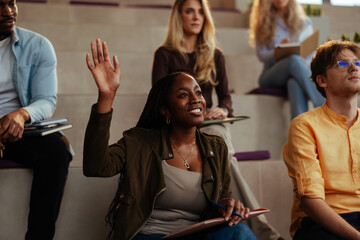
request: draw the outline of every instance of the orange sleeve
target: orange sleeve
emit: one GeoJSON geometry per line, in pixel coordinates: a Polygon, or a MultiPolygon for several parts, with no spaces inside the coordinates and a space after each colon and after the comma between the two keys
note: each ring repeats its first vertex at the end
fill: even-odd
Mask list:
{"type": "Polygon", "coordinates": [[[288,175],[292,178],[294,186],[294,191],[298,198],[304,197],[305,196],[311,198],[318,198],[325,200],[324,180],[322,176],[322,172],[319,159],[316,138],[313,129],[308,123],[301,118],[296,118],[291,123],[289,132],[288,141],[284,146],[283,153],[284,160],[288,168],[288,175]]]}

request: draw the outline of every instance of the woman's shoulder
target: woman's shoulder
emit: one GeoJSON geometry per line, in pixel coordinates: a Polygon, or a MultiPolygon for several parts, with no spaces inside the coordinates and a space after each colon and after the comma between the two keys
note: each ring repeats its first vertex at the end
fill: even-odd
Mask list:
{"type": "Polygon", "coordinates": [[[174,54],[177,52],[175,51],[170,49],[170,48],[163,45],[159,47],[158,47],[155,52],[157,54],[164,54],[169,55],[174,54]]]}
{"type": "Polygon", "coordinates": [[[214,59],[216,63],[221,62],[223,62],[225,58],[224,54],[222,50],[220,48],[216,47],[215,50],[214,55],[214,59]]]}
{"type": "Polygon", "coordinates": [[[149,128],[134,127],[127,130],[123,133],[124,138],[128,140],[133,140],[139,142],[144,142],[153,141],[158,138],[160,138],[160,129],[150,128],[149,128]]]}
{"type": "Polygon", "coordinates": [[[224,56],[223,52],[218,46],[217,48],[216,46],[215,51],[214,53],[215,57],[224,56]]]}
{"type": "Polygon", "coordinates": [[[304,23],[304,28],[309,27],[313,25],[312,20],[307,16],[305,16],[304,23]]]}
{"type": "Polygon", "coordinates": [[[214,146],[215,145],[219,146],[223,147],[221,146],[226,146],[226,144],[224,140],[220,137],[216,135],[214,135],[200,131],[199,131],[201,135],[207,143],[214,146]]]}

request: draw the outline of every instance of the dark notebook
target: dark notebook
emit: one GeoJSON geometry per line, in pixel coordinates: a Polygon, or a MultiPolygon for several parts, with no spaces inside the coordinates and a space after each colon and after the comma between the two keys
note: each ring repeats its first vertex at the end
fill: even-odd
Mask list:
{"type": "Polygon", "coordinates": [[[57,118],[55,119],[48,119],[41,121],[35,122],[31,124],[25,124],[25,126],[23,136],[43,136],[60,131],[71,128],[73,124],[67,123],[68,119],[66,118],[57,118]]]}

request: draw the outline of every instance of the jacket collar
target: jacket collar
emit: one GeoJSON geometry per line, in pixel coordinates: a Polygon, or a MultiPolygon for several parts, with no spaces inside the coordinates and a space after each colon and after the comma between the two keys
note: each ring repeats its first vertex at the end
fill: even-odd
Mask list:
{"type": "Polygon", "coordinates": [[[19,42],[20,45],[20,40],[18,36],[18,29],[15,25],[14,30],[12,33],[12,41],[11,39],[12,43],[13,44],[14,44],[18,42],[19,42]]]}

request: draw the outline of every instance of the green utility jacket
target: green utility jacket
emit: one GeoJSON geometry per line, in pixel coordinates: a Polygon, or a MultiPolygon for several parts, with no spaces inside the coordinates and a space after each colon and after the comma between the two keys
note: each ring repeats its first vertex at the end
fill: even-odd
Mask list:
{"type": "MultiPolygon", "coordinates": [[[[123,137],[115,144],[108,146],[110,121],[111,123],[112,112],[101,114],[97,113],[93,107],[86,131],[84,144],[83,159],[83,171],[85,176],[92,177],[110,177],[122,172],[122,181],[120,181],[117,192],[119,201],[116,208],[117,213],[113,215],[115,224],[114,228],[113,239],[120,240],[128,240],[133,238],[137,234],[147,221],[151,215],[156,197],[166,189],[162,168],[162,161],[173,158],[173,154],[166,126],[162,130],[156,129],[133,128],[124,132],[123,137]]],[[[222,138],[215,136],[204,134],[197,130],[197,140],[203,161],[202,182],[202,187],[208,200],[211,201],[218,201],[223,198],[231,198],[230,179],[227,158],[228,153],[226,145],[222,138]]],[[[216,212],[211,206],[209,201],[209,210],[202,215],[202,219],[207,219],[216,216],[216,212]]]]}

